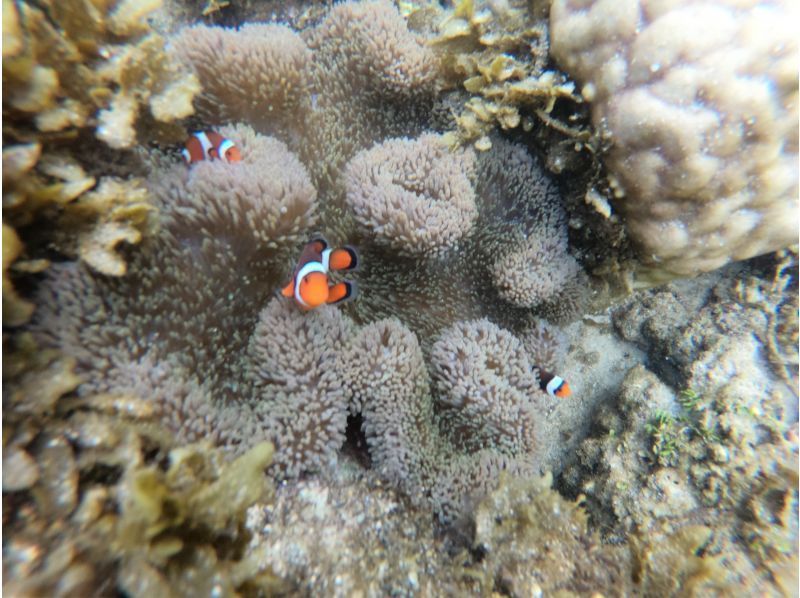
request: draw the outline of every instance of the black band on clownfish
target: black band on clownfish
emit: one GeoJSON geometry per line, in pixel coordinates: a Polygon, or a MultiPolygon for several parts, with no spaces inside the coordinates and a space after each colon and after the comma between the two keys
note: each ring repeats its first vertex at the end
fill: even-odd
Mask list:
{"type": "Polygon", "coordinates": [[[539,368],[540,386],[541,390],[553,397],[566,398],[571,395],[571,390],[568,383],[564,379],[559,376],[539,368]]]}
{"type": "Polygon", "coordinates": [[[241,161],[241,155],[239,150],[232,141],[215,132],[205,132],[201,131],[193,134],[185,143],[185,147],[182,151],[182,155],[185,161],[189,164],[205,160],[222,159],[230,163],[241,161]]]}
{"type": "Polygon", "coordinates": [[[291,279],[283,288],[281,292],[283,296],[293,298],[301,309],[309,310],[324,304],[337,304],[355,299],[358,294],[358,288],[355,282],[345,281],[331,285],[328,274],[332,271],[351,271],[357,268],[359,264],[358,254],[354,247],[346,246],[330,249],[327,240],[316,234],[306,245],[301,253],[291,279]]]}

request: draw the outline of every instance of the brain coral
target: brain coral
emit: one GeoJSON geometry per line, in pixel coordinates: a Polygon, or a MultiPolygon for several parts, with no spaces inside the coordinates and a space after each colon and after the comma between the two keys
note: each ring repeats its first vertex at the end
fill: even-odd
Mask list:
{"type": "Polygon", "coordinates": [[[620,206],[631,234],[641,246],[644,261],[654,267],[649,275],[690,275],[790,245],[797,240],[798,152],[798,82],[797,3],[788,1],[746,2],[719,0],[700,2],[629,0],[618,2],[555,0],[551,12],[552,53],[564,68],[584,84],[583,95],[592,102],[594,124],[610,135],[613,145],[605,160],[618,185],[620,206]]]}
{"type": "Polygon", "coordinates": [[[336,5],[322,23],[300,35],[280,25],[247,25],[236,31],[204,26],[184,30],[174,40],[174,51],[194,69],[203,86],[197,110],[241,149],[242,162],[205,161],[189,166],[157,158],[147,184],[160,215],[160,229],[130,256],[129,275],[113,280],[70,262],[55,266],[39,289],[39,309],[30,328],[40,343],[73,355],[84,382],[79,393],[130,394],[150,399],[180,442],[208,439],[237,455],[265,438],[275,444],[272,472],[289,477],[319,469],[333,461],[344,439],[347,409],[362,416],[371,456],[381,474],[448,521],[457,516],[473,496],[486,490],[501,470],[528,472],[535,466],[533,404],[539,391],[537,372],[513,331],[529,325],[536,310],[553,317],[572,313],[576,301],[563,301],[561,294],[579,295],[580,273],[566,247],[566,216],[555,188],[525,149],[498,138],[485,155],[446,147],[440,134],[430,132],[425,115],[437,92],[436,61],[387,2],[336,5]],[[274,292],[286,282],[300,246],[319,228],[334,240],[355,243],[361,252],[360,299],[346,309],[324,307],[305,314],[274,292]],[[517,290],[510,270],[531,266],[564,270],[567,276],[530,278],[517,290]],[[496,289],[491,270],[511,280],[496,289]],[[424,362],[432,361],[433,386],[424,362]],[[220,125],[237,119],[249,124],[220,125]]]}

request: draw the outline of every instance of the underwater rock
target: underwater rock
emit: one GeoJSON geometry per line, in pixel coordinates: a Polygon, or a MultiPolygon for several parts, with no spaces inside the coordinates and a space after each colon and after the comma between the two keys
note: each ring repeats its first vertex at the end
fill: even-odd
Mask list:
{"type": "Polygon", "coordinates": [[[786,287],[783,276],[787,267],[795,271],[794,260],[764,259],[727,268],[692,281],[675,282],[662,289],[641,293],[614,311],[616,329],[639,343],[650,355],[651,370],[641,365],[629,371],[616,402],[602,407],[596,415],[594,432],[579,448],[575,461],[562,475],[567,489],[586,494],[589,513],[611,538],[626,536],[633,529],[648,530],[669,525],[677,529],[701,521],[715,531],[704,550],[726,567],[725,583],[743,584],[751,592],[774,591],[788,559],[796,559],[797,526],[793,523],[797,510],[797,397],[768,359],[768,340],[773,337],[781,304],[796,292],[786,287]],[[764,301],[742,301],[742,289],[764,289],[777,284],[766,312],[764,301]]]}

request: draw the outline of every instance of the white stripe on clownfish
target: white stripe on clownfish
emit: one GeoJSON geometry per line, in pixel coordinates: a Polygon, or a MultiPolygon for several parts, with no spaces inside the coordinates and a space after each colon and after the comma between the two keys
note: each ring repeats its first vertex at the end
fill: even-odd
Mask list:
{"type": "Polygon", "coordinates": [[[229,139],[225,138],[219,146],[217,150],[217,154],[220,159],[225,159],[226,154],[228,150],[234,148],[235,144],[229,139]]]}
{"type": "Polygon", "coordinates": [[[194,135],[202,145],[203,154],[206,158],[210,157],[209,151],[213,148],[213,145],[204,131],[194,132],[194,135]]]}
{"type": "Polygon", "coordinates": [[[570,386],[564,379],[557,375],[551,373],[539,368],[540,388],[550,396],[560,398],[566,398],[570,396],[572,392],[570,386]]]}

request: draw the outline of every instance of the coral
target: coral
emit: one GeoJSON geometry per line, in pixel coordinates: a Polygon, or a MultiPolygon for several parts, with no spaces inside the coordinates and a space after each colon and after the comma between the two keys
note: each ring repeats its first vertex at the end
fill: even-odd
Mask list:
{"type": "Polygon", "coordinates": [[[479,580],[484,591],[499,590],[511,596],[546,595],[634,594],[668,596],[685,595],[705,595],[709,592],[730,591],[733,587],[724,580],[725,573],[718,558],[698,554],[708,543],[713,530],[703,526],[687,526],[675,531],[650,531],[646,534],[633,533],[627,545],[604,543],[590,526],[580,498],[575,502],[567,501],[551,488],[552,475],[517,480],[502,475],[499,485],[477,505],[474,517],[473,548],[484,556],[468,569],[469,575],[479,580]]]}
{"type": "Polygon", "coordinates": [[[443,14],[429,7],[410,13],[410,22],[419,28],[432,29],[437,33],[431,43],[443,62],[444,76],[449,84],[461,87],[471,95],[455,119],[458,126],[456,136],[461,141],[474,141],[475,148],[484,151],[492,147],[491,134],[495,124],[506,130],[520,128],[529,133],[533,127],[535,118],[550,123],[553,119],[549,116],[558,98],[575,99],[574,84],[558,71],[546,69],[549,53],[549,38],[546,7],[518,1],[499,3],[469,0],[457,3],[451,12],[443,14]]]}
{"type": "Polygon", "coordinates": [[[485,554],[483,561],[475,567],[488,587],[497,587],[509,595],[518,596],[567,591],[580,595],[595,592],[605,593],[611,590],[624,594],[632,591],[630,553],[626,547],[602,545],[599,538],[588,531],[586,515],[579,505],[567,502],[551,489],[552,477],[548,476],[518,482],[503,476],[498,487],[476,506],[474,546],[485,554]]]}
{"type": "Polygon", "coordinates": [[[4,99],[4,106],[32,115],[39,131],[50,132],[88,126],[93,115],[98,119],[97,136],[114,148],[131,147],[136,140],[135,126],[141,107],[146,106],[153,121],[171,123],[192,113],[192,100],[199,90],[197,79],[164,54],[164,39],[150,31],[145,19],[160,3],[153,2],[135,6],[131,3],[110,4],[102,7],[80,0],[47,4],[44,9],[26,4],[8,3],[10,34],[20,42],[12,44],[4,54],[3,79],[11,91],[4,99]]]}
{"type": "Polygon", "coordinates": [[[798,77],[797,40],[791,25],[798,16],[794,3],[781,1],[743,6],[723,0],[699,4],[644,2],[603,3],[560,0],[552,4],[551,17],[552,52],[563,68],[583,84],[582,96],[591,100],[593,122],[605,131],[613,145],[604,157],[618,194],[615,204],[625,216],[628,232],[639,245],[641,260],[651,268],[639,274],[644,281],[696,274],[729,263],[785,247],[796,242],[798,177],[797,158],[798,77]]]}
{"type": "MultiPolygon", "coordinates": [[[[494,312],[513,329],[576,280],[521,308],[498,301],[485,264],[534,234],[558,239],[549,250],[554,261],[567,260],[566,221],[557,190],[523,148],[496,138],[496,149],[481,156],[447,147],[439,134],[425,133],[426,112],[438,87],[436,61],[386,2],[336,5],[319,25],[299,36],[280,26],[250,26],[237,33],[205,27],[186,29],[174,37],[174,54],[192,65],[205,87],[198,109],[210,122],[251,118],[260,133],[243,124],[216,128],[242,151],[241,162],[204,161],[188,167],[162,155],[153,156],[146,186],[159,221],[135,251],[123,251],[129,269],[123,278],[104,277],[81,264],[66,262],[52,267],[37,291],[39,310],[29,329],[39,343],[70,356],[83,382],[77,390],[78,402],[98,396],[143,399],[178,443],[207,441],[236,456],[267,439],[277,448],[269,472],[278,477],[296,477],[307,471],[327,470],[344,440],[347,406],[363,419],[371,457],[381,475],[449,522],[464,514],[473,500],[490,489],[502,469],[524,475],[535,468],[532,406],[539,382],[518,338],[480,316],[494,312]],[[281,297],[270,298],[286,280],[300,244],[321,224],[329,234],[358,244],[364,267],[356,276],[371,292],[347,309],[324,307],[305,314],[281,297]],[[418,206],[384,214],[379,199],[401,189],[421,195],[418,206]],[[437,391],[431,391],[423,350],[445,330],[432,350],[437,391]],[[447,295],[465,283],[469,288],[454,301],[447,295]],[[467,388],[457,378],[460,372],[474,373],[467,388]],[[275,43],[288,42],[289,54],[277,55],[275,43]],[[379,319],[395,312],[404,323],[379,319]],[[397,302],[399,284],[409,296],[397,302]],[[407,286],[417,276],[419,293],[407,286]],[[394,283],[378,284],[399,272],[394,283]],[[353,314],[360,329],[345,314],[353,314]]],[[[105,193],[77,202],[76,211],[104,203],[105,193]]]]}
{"type": "Polygon", "coordinates": [[[374,235],[376,242],[404,253],[426,257],[440,256],[458,247],[459,240],[468,235],[478,215],[472,183],[474,154],[470,152],[451,152],[437,135],[427,134],[414,139],[391,139],[357,154],[347,165],[345,173],[346,201],[360,227],[374,235]]]}
{"type": "Polygon", "coordinates": [[[774,291],[764,312],[766,296],[752,291],[750,304],[741,300],[743,290],[771,289],[774,281],[783,289],[786,262],[778,260],[762,273],[758,263],[738,266],[691,281],[675,282],[661,290],[642,293],[614,311],[616,329],[648,350],[652,371],[641,365],[629,370],[615,404],[604,405],[595,417],[595,433],[579,447],[576,462],[562,475],[569,488],[587,494],[590,512],[611,537],[622,537],[632,529],[655,530],[666,521],[678,528],[701,521],[716,531],[703,550],[727,567],[726,583],[743,584],[748,593],[774,591],[787,561],[796,558],[797,405],[795,392],[772,369],[767,348],[781,303],[797,291],[774,291]],[[679,394],[664,382],[683,389],[679,394]]]}

